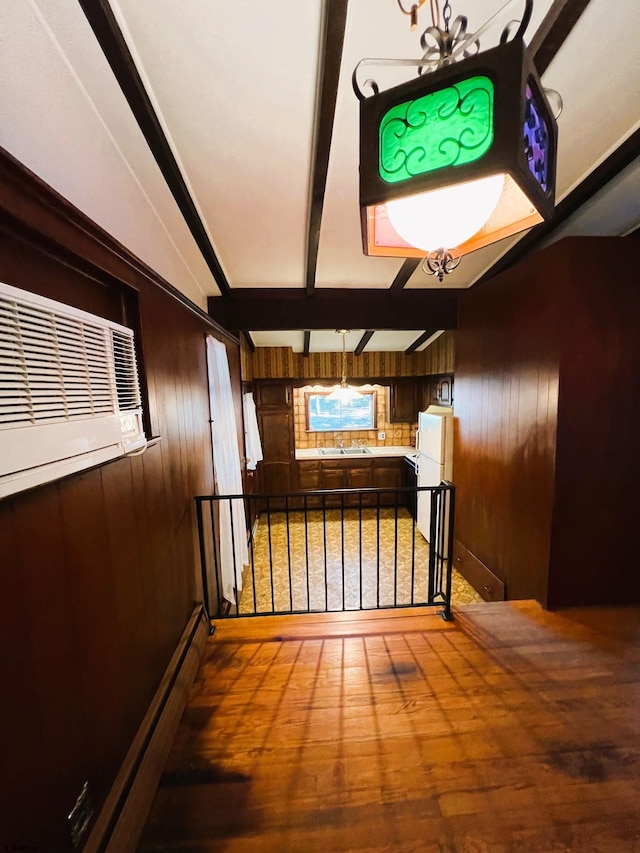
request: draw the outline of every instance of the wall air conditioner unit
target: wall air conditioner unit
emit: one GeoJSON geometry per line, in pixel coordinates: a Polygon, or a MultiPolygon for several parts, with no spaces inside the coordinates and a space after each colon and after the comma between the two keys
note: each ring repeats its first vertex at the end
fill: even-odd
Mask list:
{"type": "Polygon", "coordinates": [[[0,283],[0,498],[145,448],[146,440],[142,425],[141,402],[132,331],[125,327],[52,300],[0,283]]]}

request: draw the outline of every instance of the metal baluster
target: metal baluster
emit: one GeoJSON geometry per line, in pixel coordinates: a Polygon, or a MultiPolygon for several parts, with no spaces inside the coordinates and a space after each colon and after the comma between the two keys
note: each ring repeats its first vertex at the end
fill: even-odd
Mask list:
{"type": "Polygon", "coordinates": [[[251,497],[247,495],[247,503],[250,533],[249,539],[250,561],[252,581],[253,591],[253,602],[254,614],[257,614],[257,598],[255,564],[255,562],[253,528],[251,521],[251,497]]]}
{"type": "Polygon", "coordinates": [[[229,508],[231,532],[232,552],[233,584],[236,603],[236,616],[239,615],[239,591],[237,586],[236,563],[236,554],[233,511],[233,503],[231,499],[227,498],[229,508]]]}
{"type": "Polygon", "coordinates": [[[311,611],[310,589],[309,566],[309,554],[308,531],[308,517],[307,496],[305,495],[303,499],[304,519],[305,554],[306,574],[307,602],[307,612],[311,611]]]}
{"type": "Polygon", "coordinates": [[[444,621],[449,621],[453,618],[451,610],[452,577],[453,557],[454,522],[455,510],[455,489],[450,486],[448,490],[449,502],[448,548],[447,559],[446,601],[443,615],[444,621]]]}
{"type": "Polygon", "coordinates": [[[344,498],[344,492],[341,492],[340,499],[341,497],[341,545],[342,567],[342,611],[345,612],[345,554],[344,521],[344,513],[345,509],[344,498]]]}
{"type": "MultiPolygon", "coordinates": [[[[214,569],[216,581],[216,588],[218,603],[218,615],[223,616],[224,602],[222,588],[222,581],[220,571],[218,556],[216,528],[214,514],[214,502],[210,498],[209,502],[213,552],[214,558],[214,569]]],[[[219,506],[218,508],[218,518],[219,516],[219,506]]]]}
{"type": "Polygon", "coordinates": [[[428,590],[428,603],[433,605],[435,594],[437,551],[436,509],[437,495],[437,487],[428,487],[431,494],[429,527],[430,525],[429,550],[429,567],[428,590]]]}
{"type": "Polygon", "coordinates": [[[359,502],[358,508],[359,516],[359,594],[360,610],[363,610],[363,574],[362,551],[362,492],[360,492],[358,496],[359,502]]]}
{"type": "Polygon", "coordinates": [[[289,590],[290,612],[293,612],[293,598],[292,579],[291,556],[291,550],[289,520],[289,500],[287,496],[285,496],[285,519],[286,529],[287,551],[288,574],[289,580],[289,590]]]}
{"type": "Polygon", "coordinates": [[[274,587],[273,572],[273,563],[272,540],[271,520],[270,499],[267,495],[266,501],[267,521],[268,535],[269,557],[270,587],[271,593],[272,613],[275,613],[274,587]]]}
{"type": "Polygon", "coordinates": [[[328,582],[327,559],[327,549],[326,526],[326,495],[323,493],[322,498],[323,531],[323,548],[324,570],[324,578],[325,582],[324,586],[325,594],[325,612],[328,612],[328,582]]]}
{"type": "Polygon", "coordinates": [[[206,552],[204,540],[204,530],[202,510],[202,500],[196,497],[196,506],[197,522],[199,541],[203,595],[203,608],[205,612],[210,635],[212,632],[211,627],[211,620],[209,614],[209,598],[208,581],[206,567],[206,552]]]}
{"type": "MultiPolygon", "coordinates": [[[[411,604],[415,604],[415,556],[416,534],[416,519],[410,515],[411,519],[411,604]]],[[[414,497],[417,505],[417,493],[414,493],[414,497]]]]}
{"type": "Polygon", "coordinates": [[[376,579],[377,589],[377,608],[380,609],[380,494],[379,490],[376,494],[376,518],[377,522],[376,527],[376,571],[377,575],[376,579]]]}
{"type": "Polygon", "coordinates": [[[397,607],[397,596],[398,574],[398,503],[397,501],[398,495],[396,491],[395,496],[394,521],[394,607],[397,607]]]}

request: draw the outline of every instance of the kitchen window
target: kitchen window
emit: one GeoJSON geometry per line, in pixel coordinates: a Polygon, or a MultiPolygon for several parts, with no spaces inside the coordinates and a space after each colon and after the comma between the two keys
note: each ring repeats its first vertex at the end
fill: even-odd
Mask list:
{"type": "Polygon", "coordinates": [[[354,397],[351,401],[345,402],[330,398],[331,391],[321,392],[305,392],[306,430],[310,432],[331,432],[347,430],[370,430],[376,428],[376,394],[375,390],[360,392],[360,396],[354,397]]]}

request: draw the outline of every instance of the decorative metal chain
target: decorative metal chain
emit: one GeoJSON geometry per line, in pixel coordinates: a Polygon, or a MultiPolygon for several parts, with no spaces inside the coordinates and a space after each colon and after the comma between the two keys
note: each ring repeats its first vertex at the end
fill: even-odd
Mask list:
{"type": "Polygon", "coordinates": [[[445,31],[448,35],[449,31],[449,26],[451,18],[452,13],[451,6],[449,0],[445,0],[443,8],[443,19],[445,31]]]}

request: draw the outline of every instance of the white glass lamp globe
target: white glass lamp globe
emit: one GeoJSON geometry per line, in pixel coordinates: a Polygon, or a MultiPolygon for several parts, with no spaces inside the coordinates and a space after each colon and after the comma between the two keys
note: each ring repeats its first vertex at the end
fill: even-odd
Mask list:
{"type": "Polygon", "coordinates": [[[497,206],[503,189],[504,175],[500,174],[387,202],[386,207],[389,219],[393,227],[402,239],[410,245],[427,252],[443,248],[451,249],[460,245],[477,233],[488,220],[497,206]]]}

